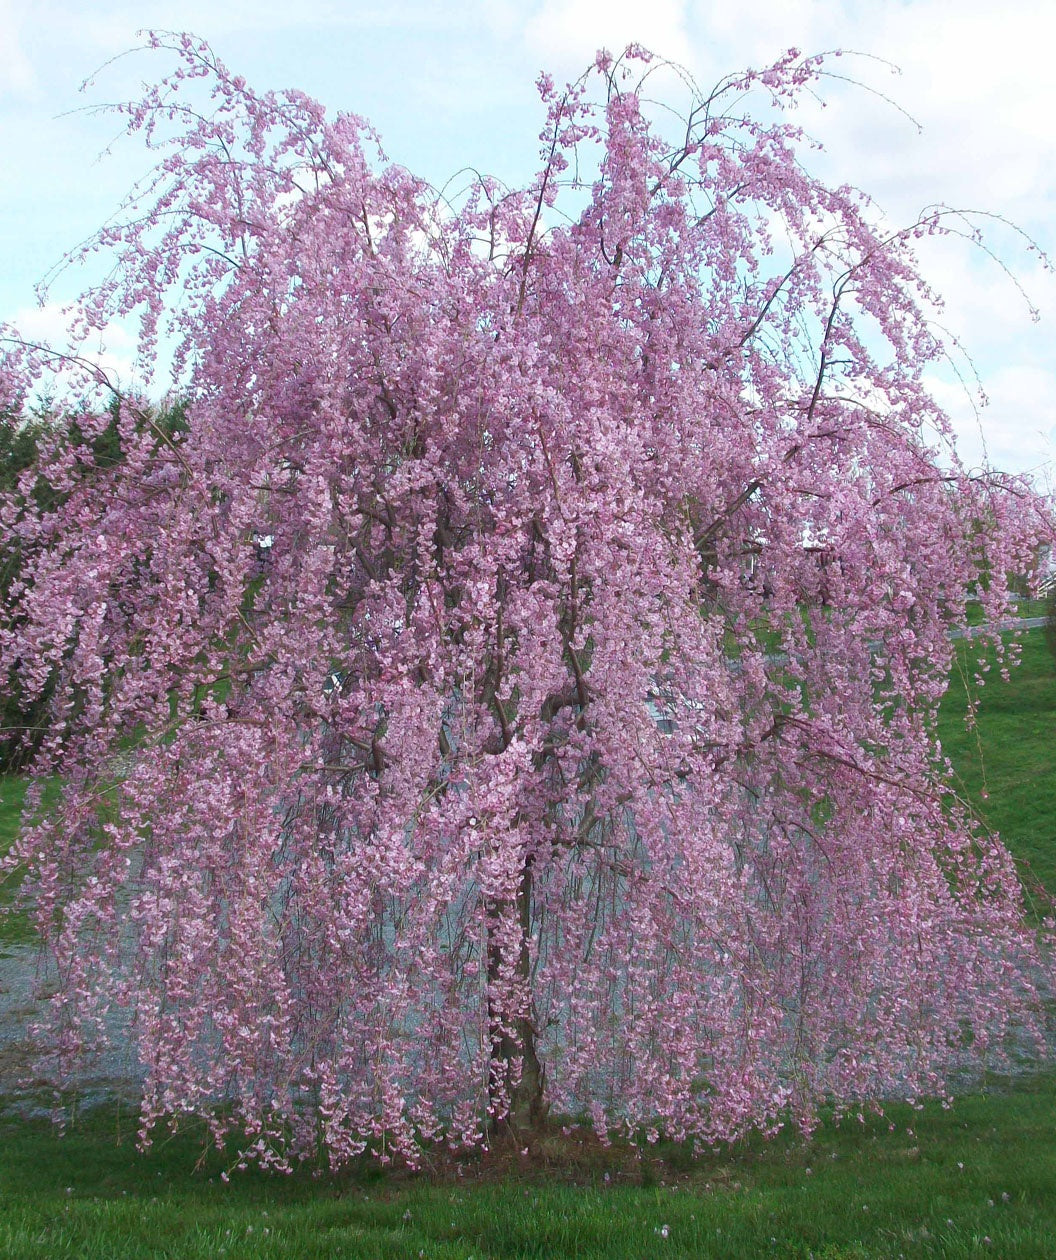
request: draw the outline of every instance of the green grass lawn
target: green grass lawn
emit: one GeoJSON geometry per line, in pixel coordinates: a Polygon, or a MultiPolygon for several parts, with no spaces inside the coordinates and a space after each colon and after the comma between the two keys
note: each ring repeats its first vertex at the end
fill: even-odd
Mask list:
{"type": "MultiPolygon", "coordinates": [[[[490,1170],[474,1164],[432,1178],[363,1171],[335,1176],[305,1168],[288,1177],[235,1173],[227,1185],[219,1177],[229,1162],[216,1152],[203,1159],[201,1137],[183,1132],[142,1155],[134,1149],[134,1117],[107,1107],[86,1113],[64,1138],[46,1123],[0,1112],[0,1258],[236,1257],[438,1257],[723,1257],[796,1256],[822,1260],[912,1257],[1050,1257],[1056,1254],[1056,1071],[991,1084],[953,1106],[891,1107],[885,1116],[825,1124],[809,1142],[789,1134],[720,1151],[694,1163],[681,1151],[650,1152],[641,1160],[569,1141],[519,1166],[517,1155],[490,1170]]],[[[1009,843],[1026,876],[1056,891],[1056,785],[1051,740],[1056,714],[1056,667],[1039,630],[1025,636],[1023,664],[1006,686],[992,672],[975,731],[964,729],[965,684],[956,677],[941,714],[940,739],[956,766],[962,792],[1009,843]]],[[[0,844],[13,838],[19,784],[0,783],[0,844]]],[[[966,641],[957,646],[967,675],[979,647],[966,641]]]]}
{"type": "Polygon", "coordinates": [[[18,830],[20,814],[25,793],[26,781],[17,775],[0,775],[0,851],[6,852],[14,841],[18,830]]]}
{"type": "Polygon", "coordinates": [[[0,1255],[23,1258],[240,1257],[476,1257],[756,1257],[1051,1257],[1056,1227],[1056,1076],[1046,1075],[965,1099],[952,1109],[895,1107],[883,1118],[826,1126],[809,1143],[790,1137],[720,1153],[696,1163],[647,1161],[635,1175],[550,1175],[543,1168],[490,1180],[475,1168],[441,1182],[424,1178],[244,1174],[223,1185],[219,1155],[196,1168],[200,1147],[196,1137],[178,1137],[146,1157],[136,1155],[129,1136],[130,1119],[98,1111],[63,1139],[42,1123],[10,1122],[0,1127],[0,1255]]]}
{"type": "MultiPolygon", "coordinates": [[[[28,915],[24,909],[9,910],[17,892],[18,882],[17,873],[0,879],[0,957],[5,951],[5,946],[33,941],[36,937],[28,915]]],[[[0,775],[0,853],[7,853],[17,836],[27,783],[25,779],[16,775],[0,775]]],[[[44,801],[48,801],[58,790],[57,782],[50,782],[45,790],[44,801]]]]}
{"type": "MultiPolygon", "coordinates": [[[[1015,615],[1024,618],[1031,618],[1045,615],[1047,611],[1047,601],[1043,598],[1033,598],[1021,597],[1014,600],[1015,606],[1015,615]]],[[[968,602],[966,610],[967,616],[967,623],[972,626],[981,624],[985,619],[981,605],[976,599],[968,602]]]]}
{"type": "Polygon", "coordinates": [[[1048,649],[1043,630],[1037,629],[1022,635],[1022,660],[1006,685],[993,668],[981,690],[972,682],[980,646],[966,639],[957,642],[958,663],[940,717],[939,735],[944,749],[954,764],[960,791],[969,800],[979,817],[1002,836],[1015,856],[1028,892],[1036,880],[1056,894],[1056,662],[1048,649]],[[981,703],[976,729],[966,729],[964,718],[969,693],[978,695],[981,703]]]}
{"type": "MultiPolygon", "coordinates": [[[[25,780],[15,775],[0,775],[0,853],[7,853],[16,838],[26,785],[25,780]]],[[[5,945],[27,938],[29,931],[29,926],[24,914],[16,912],[0,913],[0,955],[5,945]]],[[[4,911],[10,904],[16,890],[16,882],[11,876],[4,880],[0,879],[0,911],[4,911]]]]}

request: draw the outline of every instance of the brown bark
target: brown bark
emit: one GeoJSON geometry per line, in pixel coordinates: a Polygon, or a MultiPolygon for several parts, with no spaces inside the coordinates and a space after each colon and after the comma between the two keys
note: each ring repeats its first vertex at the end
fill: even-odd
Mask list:
{"type": "MultiPolygon", "coordinates": [[[[487,957],[489,992],[489,1021],[491,1037],[491,1063],[489,1085],[489,1102],[494,1106],[503,1093],[503,1082],[508,1084],[514,1060],[521,1059],[521,1075],[516,1085],[508,1088],[509,1106],[500,1113],[493,1112],[492,1123],[496,1129],[519,1132],[540,1127],[546,1119],[545,1072],[538,1056],[536,1030],[530,1014],[508,1021],[494,1005],[490,995],[498,981],[502,962],[501,947],[489,930],[487,957]]],[[[530,981],[530,951],[532,884],[531,860],[525,862],[518,890],[516,903],[520,945],[516,968],[517,979],[527,988],[530,981]]],[[[493,905],[492,923],[502,919],[509,904],[501,902],[493,905]]]]}

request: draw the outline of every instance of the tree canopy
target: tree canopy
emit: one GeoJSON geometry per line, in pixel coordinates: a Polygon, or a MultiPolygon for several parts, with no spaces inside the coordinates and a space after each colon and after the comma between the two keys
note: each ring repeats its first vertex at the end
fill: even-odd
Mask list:
{"type": "MultiPolygon", "coordinates": [[[[142,1069],[144,1134],[160,1116],[194,1111],[246,1133],[245,1157],[281,1166],[322,1146],[336,1164],[364,1150],[414,1159],[421,1143],[486,1144],[494,1127],[588,1112],[600,1136],[620,1127],[710,1141],[814,1117],[818,1103],[934,1092],[965,1053],[999,1055],[1013,1029],[1035,1031],[1044,962],[1008,852],[958,801],[933,732],[967,598],[979,594],[992,623],[1008,611],[1008,581],[1053,533],[1048,507],[1022,479],[964,469],[923,374],[944,351],[912,253],[915,240],[947,229],[942,210],[892,231],[860,193],[824,186],[800,165],[802,138],[781,109],[826,73],[822,60],[795,55],[695,96],[676,130],[648,102],[652,61],[635,48],[562,90],[544,75],[540,173],[522,190],[474,174],[453,200],[381,157],[369,126],[295,92],[256,94],[195,38],[156,38],[176,68],[125,112],[129,130],[160,152],[156,172],[94,243],[115,265],[78,308],[83,329],[138,312],[145,359],[173,339],[187,430],[167,432],[134,397],[115,408],[123,459],[85,472],[85,447],[57,441],[2,499],[3,520],[22,557],[0,629],[0,677],[23,698],[51,697],[35,775],[62,777],[59,803],[30,815],[14,854],[60,980],[51,1029],[58,1077],[105,1032],[105,1007],[129,1007],[142,1069]],[[35,475],[65,492],[46,504],[32,493],[35,475]]],[[[0,399],[15,407],[52,357],[9,336],[0,399]]]]}

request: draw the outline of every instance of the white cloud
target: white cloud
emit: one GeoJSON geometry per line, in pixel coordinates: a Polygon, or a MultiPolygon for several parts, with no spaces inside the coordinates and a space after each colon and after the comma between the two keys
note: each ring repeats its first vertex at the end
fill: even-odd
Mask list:
{"type": "Polygon", "coordinates": [[[577,73],[591,63],[597,51],[603,47],[618,55],[629,43],[637,42],[666,59],[687,63],[692,60],[692,48],[686,26],[686,3],[682,0],[654,0],[644,5],[638,0],[544,0],[543,4],[527,21],[524,34],[528,46],[539,60],[541,67],[565,73],[577,73]]]}
{"type": "MultiPolygon", "coordinates": [[[[897,77],[879,63],[848,57],[832,66],[890,97],[922,124],[920,135],[897,111],[862,92],[829,84],[830,109],[806,109],[805,118],[823,137],[839,165],[899,219],[913,215],[928,200],[942,200],[960,207],[997,208],[1017,218],[1030,218],[1056,191],[1056,147],[1051,122],[1056,106],[1056,82],[1049,67],[1051,24],[1040,21],[1041,6],[1014,0],[1000,8],[967,0],[955,5],[948,0],[915,0],[909,5],[879,4],[848,8],[826,33],[825,47],[836,43],[885,57],[902,68],[897,77]]],[[[806,24],[817,31],[817,20],[806,24]]],[[[818,3],[806,6],[818,13],[818,3]]]]}
{"type": "Polygon", "coordinates": [[[61,353],[69,352],[81,360],[100,368],[109,382],[120,389],[127,390],[143,384],[135,367],[136,353],[135,338],[125,325],[110,323],[79,346],[71,346],[68,328],[68,317],[61,304],[50,302],[45,305],[21,309],[10,322],[21,338],[28,342],[53,348],[61,353]]]}
{"type": "Polygon", "coordinates": [[[989,373],[985,382],[990,403],[977,411],[974,405],[978,401],[967,395],[963,387],[948,376],[936,373],[927,379],[930,391],[951,418],[957,437],[957,449],[963,461],[971,467],[986,464],[1005,471],[1037,473],[1043,480],[1051,476],[1056,456],[1056,370],[1042,366],[1014,365],[989,373]]]}
{"type": "Polygon", "coordinates": [[[23,48],[17,21],[10,0],[0,0],[0,98],[7,97],[19,98],[32,95],[36,87],[36,77],[31,64],[23,48]]]}
{"type": "Polygon", "coordinates": [[[751,67],[760,68],[773,62],[791,46],[807,54],[833,47],[833,26],[840,22],[839,10],[829,3],[819,3],[815,0],[758,0],[753,4],[734,4],[711,0],[707,3],[691,6],[692,32],[700,70],[706,69],[712,79],[751,67]]]}

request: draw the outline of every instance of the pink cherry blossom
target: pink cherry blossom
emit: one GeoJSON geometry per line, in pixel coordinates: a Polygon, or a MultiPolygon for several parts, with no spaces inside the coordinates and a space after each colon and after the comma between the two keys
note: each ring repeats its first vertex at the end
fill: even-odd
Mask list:
{"type": "MultiPolygon", "coordinates": [[[[14,853],[61,984],[51,1004],[51,1069],[61,1082],[104,1033],[107,1007],[128,1008],[143,1074],[142,1135],[164,1116],[195,1112],[245,1136],[242,1158],[281,1168],[323,1146],[335,1165],[363,1151],[414,1161],[424,1142],[482,1146],[495,1126],[588,1111],[600,1137],[621,1129],[707,1141],[814,1120],[817,1104],[939,1092],[967,1047],[999,1064],[1013,1032],[1037,1038],[1047,971],[1008,853],[956,797],[934,728],[967,598],[979,589],[991,622],[1008,610],[1008,583],[1054,535],[1048,506],[1024,480],[962,468],[923,373],[942,352],[912,242],[947,228],[942,210],[892,233],[857,192],[823,186],[800,165],[801,139],[780,108],[818,80],[823,63],[791,54],[764,72],[730,79],[673,131],[636,85],[645,56],[606,57],[564,91],[542,77],[542,168],[521,191],[481,177],[454,205],[381,155],[368,125],[295,93],[256,95],[194,37],[155,37],[176,69],[122,113],[159,164],[93,243],[114,266],[74,311],[80,330],[137,314],[145,361],[172,338],[188,431],[169,435],[141,399],[120,397],[121,464],[92,470],[60,433],[35,474],[66,495],[54,509],[33,498],[31,476],[0,504],[6,534],[23,558],[0,624],[0,679],[29,700],[56,684],[35,780],[61,776],[61,799],[44,811],[33,792],[14,853]]],[[[55,358],[7,333],[0,402],[15,409],[55,358]]]]}

